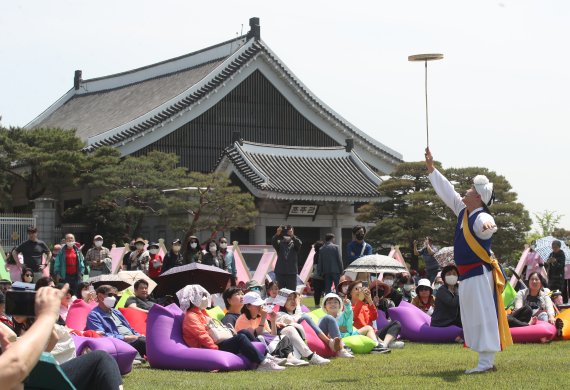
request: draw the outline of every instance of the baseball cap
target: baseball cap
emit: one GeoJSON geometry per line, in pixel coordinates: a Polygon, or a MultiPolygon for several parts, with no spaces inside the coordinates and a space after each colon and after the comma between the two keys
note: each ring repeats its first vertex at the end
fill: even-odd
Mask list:
{"type": "Polygon", "coordinates": [[[243,300],[244,305],[247,304],[251,304],[255,306],[260,306],[264,304],[265,302],[257,292],[250,291],[244,295],[243,300]]]}

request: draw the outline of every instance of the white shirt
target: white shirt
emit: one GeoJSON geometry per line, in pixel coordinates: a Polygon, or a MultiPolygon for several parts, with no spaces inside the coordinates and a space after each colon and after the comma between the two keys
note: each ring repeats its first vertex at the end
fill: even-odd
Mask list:
{"type": "MultiPolygon", "coordinates": [[[[434,171],[428,175],[428,177],[434,189],[438,195],[447,206],[453,210],[456,216],[466,207],[462,200],[461,195],[456,192],[452,184],[435,168],[434,171]]],[[[473,225],[473,229],[475,234],[479,239],[486,240],[490,239],[494,233],[498,230],[496,226],[490,229],[483,231],[483,225],[487,222],[491,222],[494,226],[495,224],[494,218],[488,213],[482,212],[477,217],[473,225]]],[[[482,206],[470,212],[468,216],[470,216],[482,209],[482,206]]],[[[459,228],[463,228],[461,224],[459,228]]]]}

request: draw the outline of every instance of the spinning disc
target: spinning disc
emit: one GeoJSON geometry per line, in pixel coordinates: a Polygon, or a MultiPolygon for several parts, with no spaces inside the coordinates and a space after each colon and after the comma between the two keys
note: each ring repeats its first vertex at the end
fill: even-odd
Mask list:
{"type": "Polygon", "coordinates": [[[430,54],[420,54],[408,56],[408,60],[411,61],[430,61],[443,59],[443,54],[436,53],[432,53],[430,54]]]}

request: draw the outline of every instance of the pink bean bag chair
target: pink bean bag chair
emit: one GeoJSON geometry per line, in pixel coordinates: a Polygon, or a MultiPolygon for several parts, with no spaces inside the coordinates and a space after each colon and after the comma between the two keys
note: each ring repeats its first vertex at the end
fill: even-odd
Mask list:
{"type": "Polygon", "coordinates": [[[97,306],[96,302],[87,303],[81,299],[78,299],[73,302],[69,308],[68,313],[66,319],[66,326],[72,329],[81,331],[85,330],[87,318],[89,313],[93,308],[97,306]]]}
{"type": "Polygon", "coordinates": [[[86,348],[93,350],[102,350],[109,353],[117,362],[122,376],[128,374],[132,369],[132,364],[138,351],[125,342],[115,338],[109,337],[91,338],[72,335],[73,340],[76,348],[76,354],[80,355],[86,352],[86,348]]]}
{"type": "Polygon", "coordinates": [[[146,328],[148,313],[137,309],[131,308],[119,308],[118,310],[122,313],[133,329],[142,335],[146,335],[146,328]]]}
{"type": "Polygon", "coordinates": [[[399,306],[388,309],[389,315],[392,320],[396,320],[400,322],[402,327],[400,334],[401,338],[417,342],[429,342],[433,343],[454,342],[457,337],[463,337],[463,329],[456,326],[440,327],[430,327],[431,317],[415,306],[403,300],[399,306]]]}
{"type": "MultiPolygon", "coordinates": [[[[211,371],[221,371],[244,370],[254,368],[254,364],[241,355],[236,355],[225,351],[188,347],[183,340],[182,329],[184,314],[178,306],[172,304],[166,307],[154,305],[148,313],[147,326],[147,358],[152,368],[176,370],[211,371]]],[[[265,353],[265,344],[255,342],[253,343],[260,352],[265,353]]]]}
{"type": "Polygon", "coordinates": [[[335,356],[335,352],[330,349],[318,336],[312,328],[305,322],[307,321],[302,321],[301,324],[305,330],[306,340],[309,349],[314,352],[321,356],[326,358],[335,356]]]}
{"type": "Polygon", "coordinates": [[[523,327],[510,328],[512,338],[514,343],[534,343],[547,342],[552,340],[555,338],[557,331],[555,326],[547,322],[539,321],[535,325],[531,325],[523,327]]]}

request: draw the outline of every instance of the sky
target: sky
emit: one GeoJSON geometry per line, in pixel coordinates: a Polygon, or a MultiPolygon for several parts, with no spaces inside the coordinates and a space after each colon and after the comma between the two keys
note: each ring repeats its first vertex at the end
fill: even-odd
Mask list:
{"type": "Polygon", "coordinates": [[[569,116],[570,112],[570,53],[567,49],[570,32],[570,2],[562,0],[392,1],[241,1],[198,2],[181,0],[134,0],[89,2],[76,0],[27,0],[0,3],[0,112],[3,126],[25,126],[72,87],[74,71],[81,68],[85,80],[136,68],[182,55],[232,38],[248,31],[250,17],[260,17],[261,38],[309,89],[334,110],[367,134],[402,154],[405,161],[422,161],[425,143],[424,65],[407,61],[409,54],[442,53],[445,59],[428,64],[430,147],[435,158],[446,167],[482,166],[505,176],[531,215],[548,210],[563,216],[560,226],[570,230],[570,152],[569,116]]]}

